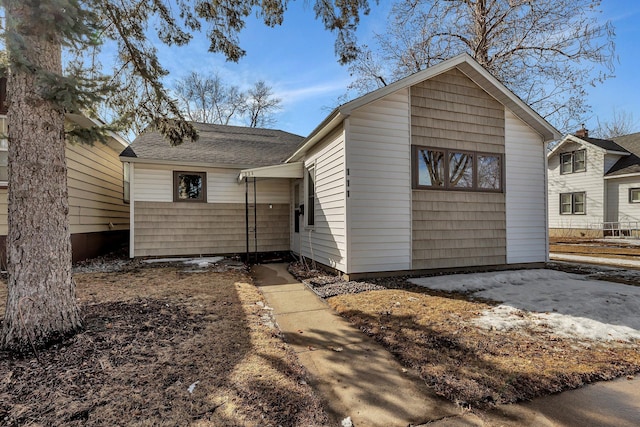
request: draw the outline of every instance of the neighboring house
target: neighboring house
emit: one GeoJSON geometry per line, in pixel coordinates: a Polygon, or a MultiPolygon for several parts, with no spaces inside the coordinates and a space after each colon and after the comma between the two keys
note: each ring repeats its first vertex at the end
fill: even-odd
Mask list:
{"type": "Polygon", "coordinates": [[[374,274],[434,269],[515,265],[547,261],[546,194],[546,142],[560,137],[557,131],[469,56],[463,54],[338,107],[294,149],[299,138],[283,133],[273,135],[282,150],[275,152],[273,143],[257,146],[248,144],[256,130],[218,126],[198,125],[202,141],[171,148],[154,131],[143,133],[120,157],[131,165],[132,210],[131,256],[232,253],[250,251],[288,250],[354,277],[374,274]],[[247,134],[227,142],[227,131],[247,134]],[[257,197],[257,210],[253,210],[253,197],[257,197]],[[245,193],[250,201],[243,205],[245,193]]]}
{"type": "Polygon", "coordinates": [[[574,135],[567,135],[548,155],[548,173],[549,223],[550,235],[556,237],[601,237],[605,235],[637,233],[640,223],[640,132],[607,140],[588,137],[588,130],[583,128],[574,135]]]}
{"type": "MultiPolygon", "coordinates": [[[[77,261],[96,256],[120,247],[127,241],[129,225],[129,205],[124,201],[123,190],[123,168],[118,156],[122,149],[128,145],[124,140],[115,134],[111,134],[106,145],[98,141],[93,145],[78,144],[74,145],[67,143],[66,150],[68,193],[69,191],[69,217],[73,256],[73,260],[77,261]]],[[[0,143],[0,250],[1,265],[5,266],[6,253],[7,219],[8,142],[6,138],[1,138],[0,143]]],[[[93,126],[94,122],[82,115],[67,115],[67,120],[82,126],[93,126]]],[[[7,134],[6,108],[3,102],[0,111],[0,131],[3,136],[7,134]]],[[[4,93],[2,89],[5,81],[3,77],[0,81],[0,92],[4,93]]]]}

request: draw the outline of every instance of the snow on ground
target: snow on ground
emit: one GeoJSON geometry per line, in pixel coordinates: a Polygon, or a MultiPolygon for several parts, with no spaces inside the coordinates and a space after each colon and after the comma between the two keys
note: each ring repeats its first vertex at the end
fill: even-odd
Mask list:
{"type": "Polygon", "coordinates": [[[151,259],[143,260],[143,262],[151,264],[156,263],[182,263],[186,265],[195,265],[199,267],[207,267],[221,261],[225,257],[200,257],[196,258],[167,258],[151,259]]]}
{"type": "Polygon", "coordinates": [[[432,289],[468,293],[476,297],[499,301],[504,303],[486,311],[477,321],[478,326],[500,330],[529,327],[537,329],[544,328],[559,336],[605,340],[628,340],[640,339],[640,287],[588,279],[584,276],[559,271],[539,269],[454,275],[409,279],[412,283],[432,289]]]}
{"type": "Polygon", "coordinates": [[[584,263],[591,263],[636,268],[640,268],[640,261],[636,260],[619,258],[606,258],[594,256],[557,253],[550,253],[550,260],[568,261],[584,263]]]}

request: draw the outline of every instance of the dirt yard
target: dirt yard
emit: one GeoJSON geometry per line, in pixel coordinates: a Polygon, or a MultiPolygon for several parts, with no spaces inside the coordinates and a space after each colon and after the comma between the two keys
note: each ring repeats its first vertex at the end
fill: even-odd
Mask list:
{"type": "MultiPolygon", "coordinates": [[[[102,425],[174,426],[179,425],[216,426],[299,426],[326,425],[328,420],[320,401],[306,383],[304,371],[291,351],[282,341],[272,323],[262,297],[245,273],[238,271],[188,273],[179,267],[136,267],[123,272],[76,274],[77,294],[82,307],[85,331],[62,343],[39,353],[39,357],[15,358],[0,352],[0,425],[16,426],[55,425],[75,426],[102,425]]],[[[0,312],[4,313],[6,286],[3,282],[0,286],[0,312]]]]}
{"type": "Polygon", "coordinates": [[[330,276],[310,278],[326,297],[330,306],[367,334],[379,341],[406,366],[416,369],[424,380],[439,394],[464,406],[475,407],[489,407],[497,403],[511,403],[575,388],[587,383],[640,373],[640,347],[637,342],[606,342],[565,338],[557,335],[552,330],[520,328],[508,331],[490,330],[478,327],[474,322],[485,310],[497,306],[498,302],[473,299],[464,294],[431,290],[411,284],[405,278],[377,279],[368,283],[354,283],[351,289],[361,289],[362,293],[338,294],[345,287],[330,276]],[[381,290],[370,290],[372,286],[381,290]]]}
{"type": "Polygon", "coordinates": [[[580,255],[599,256],[609,258],[634,259],[640,259],[640,240],[632,239],[617,239],[613,238],[605,239],[563,238],[556,237],[550,239],[549,250],[553,253],[563,253],[580,255]]]}

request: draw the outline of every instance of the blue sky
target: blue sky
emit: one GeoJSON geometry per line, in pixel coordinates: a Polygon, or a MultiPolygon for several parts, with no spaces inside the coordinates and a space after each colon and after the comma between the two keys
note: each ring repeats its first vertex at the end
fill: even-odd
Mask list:
{"type": "MultiPolygon", "coordinates": [[[[290,3],[286,12],[283,25],[275,28],[268,28],[257,19],[250,18],[240,37],[241,45],[248,54],[237,63],[226,62],[222,55],[207,53],[208,42],[203,35],[197,36],[187,47],[171,48],[158,45],[161,62],[170,72],[167,82],[169,87],[175,81],[194,70],[204,74],[218,72],[225,81],[245,89],[258,80],[264,80],[273,88],[276,95],[283,100],[283,110],[277,114],[275,127],[305,136],[318,125],[338,102],[338,98],[344,94],[351,80],[347,67],[338,64],[334,51],[334,35],[324,29],[321,22],[315,19],[311,2],[298,0],[290,3]]],[[[640,3],[636,0],[604,0],[602,6],[603,20],[611,20],[616,28],[616,52],[619,58],[615,71],[616,77],[608,80],[602,85],[589,89],[588,103],[593,107],[591,118],[585,122],[588,129],[595,129],[598,117],[601,121],[610,120],[614,111],[631,113],[636,123],[635,129],[640,132],[640,83],[638,76],[640,69],[640,3]]],[[[366,41],[376,32],[383,32],[391,2],[381,1],[379,6],[372,6],[372,13],[362,19],[358,32],[359,42],[366,41]]]]}

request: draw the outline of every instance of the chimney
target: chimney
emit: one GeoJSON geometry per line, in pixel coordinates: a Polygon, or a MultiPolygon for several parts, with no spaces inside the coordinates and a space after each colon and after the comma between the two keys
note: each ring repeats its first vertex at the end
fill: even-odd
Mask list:
{"type": "Polygon", "coordinates": [[[586,129],[584,124],[582,124],[582,128],[575,132],[575,136],[582,138],[587,137],[588,137],[588,132],[590,132],[586,129]]]}

